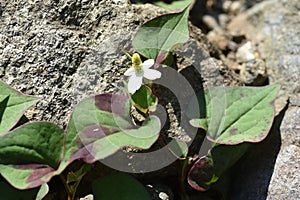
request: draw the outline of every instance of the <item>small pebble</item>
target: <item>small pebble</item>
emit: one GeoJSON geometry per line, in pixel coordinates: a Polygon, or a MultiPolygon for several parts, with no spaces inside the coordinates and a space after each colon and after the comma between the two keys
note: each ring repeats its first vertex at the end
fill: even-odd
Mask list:
{"type": "Polygon", "coordinates": [[[159,194],[159,198],[163,200],[169,200],[169,196],[165,193],[164,192],[160,192],[159,194]]]}
{"type": "Polygon", "coordinates": [[[251,42],[248,41],[248,42],[243,45],[239,48],[238,49],[236,55],[237,61],[240,62],[245,62],[255,59],[254,50],[253,50],[251,42]]]}
{"type": "Polygon", "coordinates": [[[92,194],[90,194],[82,198],[79,199],[81,200],[93,200],[94,199],[92,194]]]}

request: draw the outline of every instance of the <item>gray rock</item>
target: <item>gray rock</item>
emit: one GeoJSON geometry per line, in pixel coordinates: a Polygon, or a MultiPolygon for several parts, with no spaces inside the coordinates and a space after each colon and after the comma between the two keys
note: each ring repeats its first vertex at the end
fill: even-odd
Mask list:
{"type": "MultiPolygon", "coordinates": [[[[275,165],[274,172],[272,176],[271,181],[268,187],[268,199],[299,199],[299,194],[300,172],[299,167],[300,127],[299,123],[300,115],[299,97],[300,91],[300,50],[299,46],[300,40],[300,23],[299,0],[271,0],[257,4],[251,9],[245,13],[238,16],[233,20],[229,26],[230,32],[237,32],[245,34],[248,40],[251,40],[256,46],[261,58],[265,60],[270,83],[281,83],[282,87],[279,98],[277,101],[277,107],[285,107],[287,97],[290,102],[284,114],[281,125],[279,129],[281,136],[281,147],[275,165]]],[[[259,191],[261,187],[259,180],[254,182],[250,178],[241,183],[250,188],[255,188],[259,191]]],[[[245,189],[245,195],[250,195],[250,189],[245,189]]],[[[265,189],[260,194],[264,196],[265,189]]],[[[262,171],[257,168],[258,173],[262,171]]],[[[273,167],[269,166],[271,171],[273,167]]]]}
{"type": "Polygon", "coordinates": [[[268,77],[267,72],[266,65],[264,61],[258,58],[246,62],[241,65],[240,73],[240,77],[241,81],[247,85],[256,86],[264,85],[267,80],[268,77]]]}
{"type": "Polygon", "coordinates": [[[245,62],[250,61],[254,59],[255,59],[254,51],[255,53],[255,51],[251,43],[251,42],[248,41],[248,42],[243,45],[237,49],[236,58],[238,62],[245,62]]]}
{"type": "Polygon", "coordinates": [[[111,76],[120,77],[118,68],[124,60],[121,54],[121,46],[117,47],[110,44],[117,45],[128,38],[130,32],[137,26],[133,23],[135,19],[130,13],[131,8],[127,1],[76,1],[71,0],[67,1],[37,1],[33,2],[21,1],[8,1],[1,3],[2,13],[0,20],[0,57],[1,79],[16,89],[28,94],[40,97],[41,101],[31,111],[32,115],[27,115],[30,119],[51,121],[65,126],[72,108],[83,98],[91,94],[94,89],[92,82],[101,87],[102,92],[110,90],[113,86],[108,83],[101,85],[104,79],[100,77],[109,71],[111,76]],[[111,37],[111,44],[102,42],[111,37]],[[112,36],[122,36],[123,40],[118,40],[112,36]],[[118,51],[115,55],[113,51],[118,51]]]}
{"type": "Polygon", "coordinates": [[[268,192],[268,196],[267,200],[273,200],[294,199],[292,200],[300,199],[300,181],[299,183],[300,177],[300,146],[290,145],[282,148],[277,158],[276,164],[273,175],[268,192]]]}
{"type": "Polygon", "coordinates": [[[298,106],[293,106],[291,105],[287,110],[286,112],[280,128],[281,132],[281,137],[283,146],[288,145],[295,145],[299,147],[300,147],[300,107],[298,106]]]}

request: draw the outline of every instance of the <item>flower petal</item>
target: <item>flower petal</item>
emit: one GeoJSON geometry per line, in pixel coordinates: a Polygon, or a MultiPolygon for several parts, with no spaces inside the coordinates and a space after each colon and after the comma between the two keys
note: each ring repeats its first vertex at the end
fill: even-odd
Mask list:
{"type": "Polygon", "coordinates": [[[129,69],[128,68],[124,74],[126,76],[132,76],[135,72],[133,68],[131,66],[129,69]]]}
{"type": "Polygon", "coordinates": [[[154,63],[154,59],[149,59],[145,61],[144,61],[142,65],[143,65],[144,69],[147,69],[153,66],[155,62],[154,63]]]}
{"type": "Polygon", "coordinates": [[[150,69],[146,69],[145,71],[144,69],[144,77],[150,80],[154,80],[160,78],[161,76],[161,72],[157,71],[159,70],[150,69]]]}
{"type": "Polygon", "coordinates": [[[135,74],[134,74],[129,78],[128,87],[128,91],[132,94],[133,94],[141,87],[142,83],[143,76],[138,76],[135,74]]]}

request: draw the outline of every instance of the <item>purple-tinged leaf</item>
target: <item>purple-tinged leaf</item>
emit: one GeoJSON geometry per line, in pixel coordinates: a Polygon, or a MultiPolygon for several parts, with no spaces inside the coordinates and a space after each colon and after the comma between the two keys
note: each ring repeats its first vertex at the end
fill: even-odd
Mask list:
{"type": "Polygon", "coordinates": [[[114,153],[121,148],[127,146],[131,146],[142,149],[150,148],[153,143],[157,140],[160,129],[160,122],[158,118],[152,115],[150,119],[145,121],[141,127],[135,127],[132,123],[130,116],[130,105],[129,98],[121,95],[113,94],[101,94],[83,101],[75,108],[70,120],[66,133],[65,148],[64,158],[59,170],[63,170],[68,164],[77,159],[81,159],[88,163],[92,163],[100,159],[105,158],[114,153]]]}
{"type": "Polygon", "coordinates": [[[154,68],[155,69],[157,69],[159,64],[163,63],[163,62],[166,58],[168,54],[168,52],[166,51],[164,52],[163,52],[157,56],[156,61],[154,68]]]}
{"type": "Polygon", "coordinates": [[[10,183],[15,187],[19,189],[27,189],[39,186],[49,181],[52,176],[56,175],[56,169],[59,165],[62,153],[63,137],[63,130],[56,125],[48,122],[34,122],[22,126],[3,136],[0,140],[0,174],[10,183]]]}
{"type": "Polygon", "coordinates": [[[108,94],[102,95],[104,94],[100,94],[100,95],[95,96],[95,104],[98,109],[111,113],[119,115],[126,118],[127,116],[128,118],[128,97],[120,95],[108,94]]]}
{"type": "Polygon", "coordinates": [[[205,157],[202,157],[194,163],[188,174],[188,183],[195,189],[201,191],[206,191],[209,187],[209,186],[205,184],[210,181],[214,174],[213,163],[208,157],[204,156],[205,157]]]}
{"type": "MultiPolygon", "coordinates": [[[[212,141],[219,144],[226,144],[233,145],[245,142],[260,142],[266,137],[273,122],[275,112],[274,109],[274,101],[281,85],[274,85],[263,87],[243,87],[237,88],[233,87],[225,88],[213,88],[205,91],[206,112],[206,116],[191,120],[191,125],[196,127],[203,128],[208,131],[208,138],[212,141]]],[[[190,110],[193,110],[192,106],[190,110]]]]}
{"type": "Polygon", "coordinates": [[[195,189],[201,191],[205,191],[210,188],[211,185],[216,182],[221,175],[227,170],[235,164],[245,153],[250,145],[250,143],[242,143],[244,144],[234,145],[235,146],[229,145],[218,145],[212,148],[208,155],[202,157],[194,163],[188,174],[188,183],[195,189]]]}

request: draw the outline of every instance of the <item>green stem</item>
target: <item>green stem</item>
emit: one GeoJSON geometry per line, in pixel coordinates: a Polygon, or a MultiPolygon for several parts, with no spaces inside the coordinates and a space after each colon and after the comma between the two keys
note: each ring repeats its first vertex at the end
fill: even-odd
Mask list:
{"type": "Polygon", "coordinates": [[[186,192],[185,187],[185,180],[187,172],[188,167],[189,165],[189,161],[187,157],[186,159],[182,160],[179,161],[181,165],[180,176],[180,192],[181,190],[180,195],[182,200],[189,200],[189,198],[186,192]]]}
{"type": "Polygon", "coordinates": [[[60,178],[62,181],[66,191],[67,191],[68,196],[68,200],[73,200],[73,195],[71,194],[71,190],[69,186],[66,181],[65,177],[61,174],[60,173],[60,178]]]}

